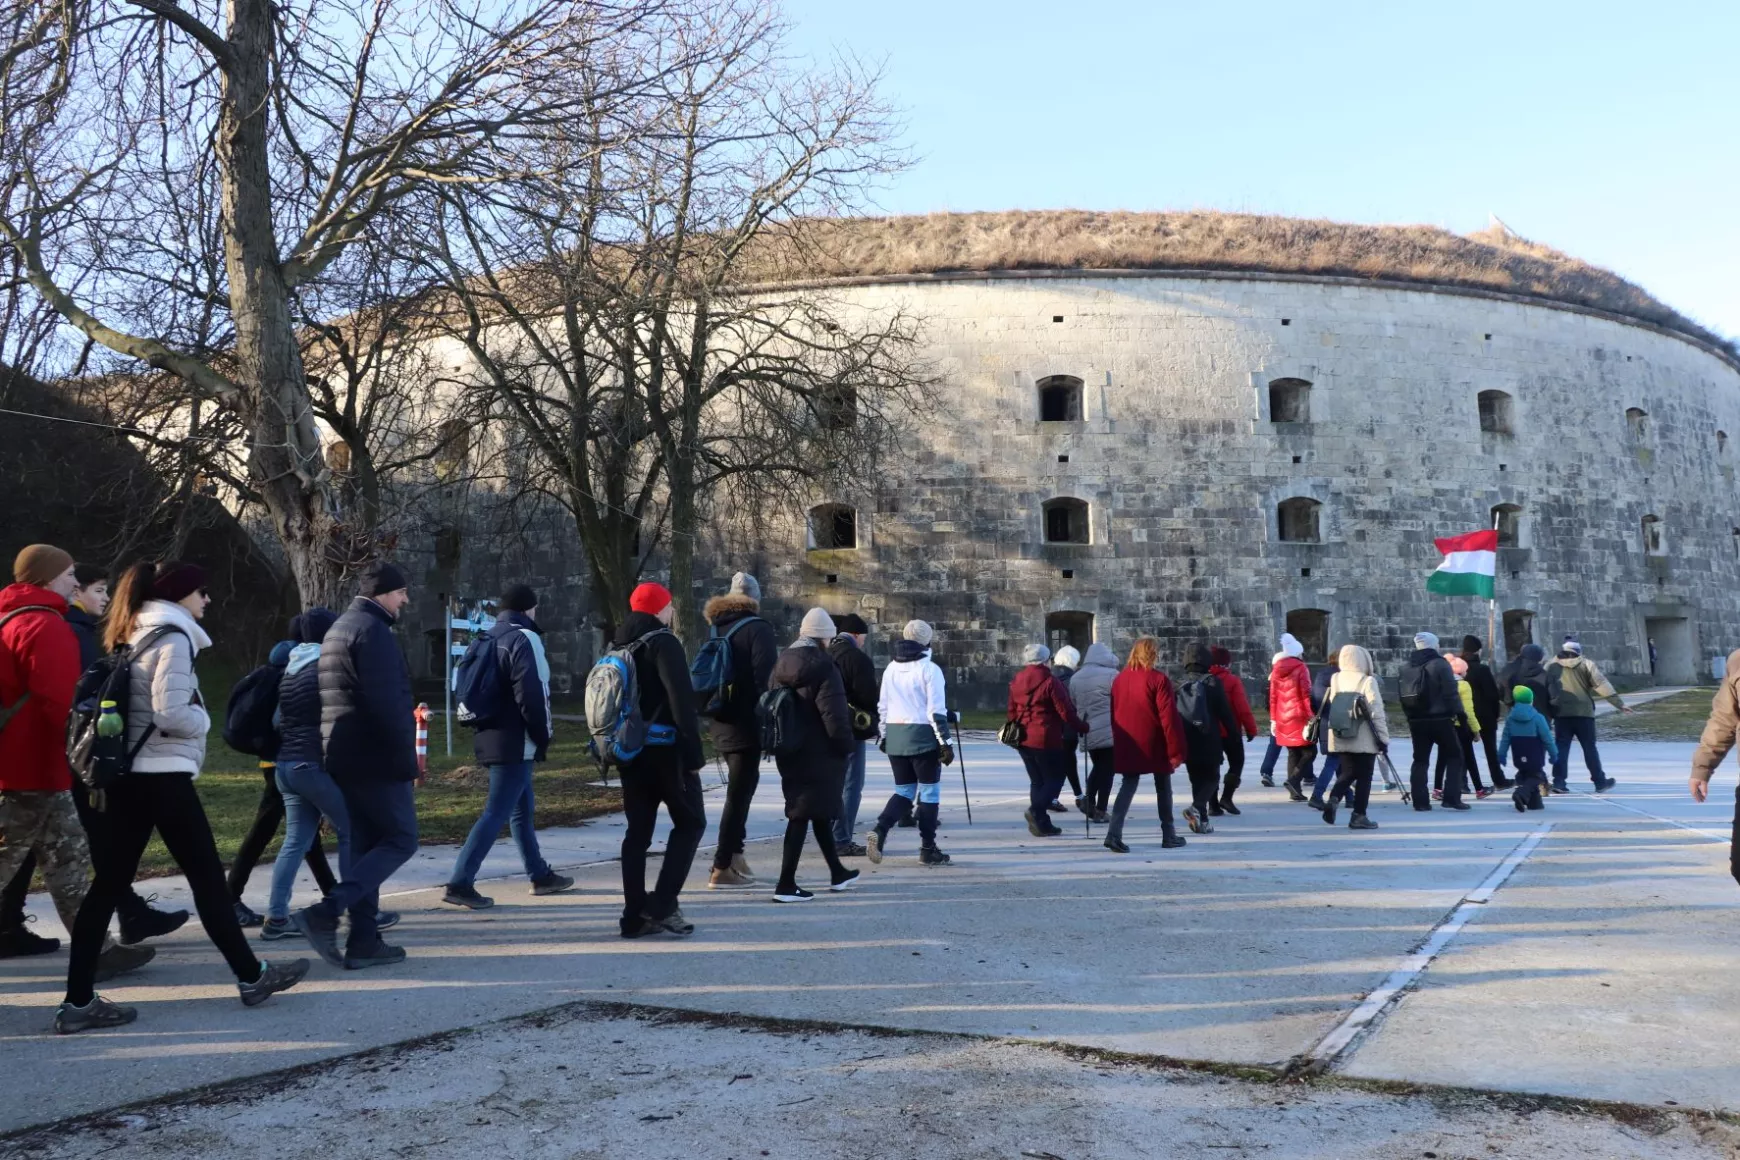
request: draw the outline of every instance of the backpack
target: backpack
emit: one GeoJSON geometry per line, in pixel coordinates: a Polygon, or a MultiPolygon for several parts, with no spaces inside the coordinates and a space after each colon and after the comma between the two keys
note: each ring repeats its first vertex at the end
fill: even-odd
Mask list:
{"type": "MultiPolygon", "coordinates": [[[[1,732],[20,708],[29,700],[30,694],[27,688],[18,700],[9,705],[0,706],[0,730],[1,732]]],[[[60,615],[55,609],[49,606],[27,605],[15,609],[0,617],[0,628],[15,617],[27,612],[36,611],[48,612],[53,615],[60,615]]]]}
{"type": "Polygon", "coordinates": [[[504,718],[512,716],[512,696],[501,664],[500,649],[505,636],[498,637],[486,632],[473,640],[455,665],[453,674],[455,718],[459,724],[474,729],[495,728],[504,718]]]}
{"type": "Polygon", "coordinates": [[[75,690],[74,705],[68,720],[67,757],[74,774],[91,790],[103,791],[131,771],[131,763],[155,730],[155,722],[145,728],[137,744],[127,747],[131,686],[131,666],[134,659],[170,633],[182,633],[181,629],[167,625],[153,629],[136,646],[124,645],[95,662],[81,677],[75,690]],[[105,701],[113,701],[124,726],[117,737],[101,737],[96,728],[105,701]]]}
{"type": "Polygon", "coordinates": [[[1369,702],[1358,691],[1346,691],[1334,694],[1328,709],[1328,723],[1335,735],[1343,740],[1352,741],[1359,735],[1362,725],[1371,720],[1371,710],[1369,702]]]}
{"type": "Polygon", "coordinates": [[[611,649],[595,663],[587,678],[584,694],[586,723],[590,736],[588,744],[595,759],[605,766],[618,765],[633,761],[647,746],[670,746],[676,743],[676,731],[673,725],[649,724],[643,718],[640,706],[636,654],[652,637],[670,630],[659,628],[624,646],[611,649]]]}
{"type": "Polygon", "coordinates": [[[1405,715],[1411,719],[1427,711],[1429,697],[1426,678],[1427,667],[1423,665],[1404,664],[1398,680],[1400,702],[1405,715]]]}
{"type": "MultiPolygon", "coordinates": [[[[1563,703],[1563,679],[1566,666],[1558,664],[1548,664],[1545,668],[1544,692],[1545,696],[1544,710],[1549,717],[1556,717],[1563,703]]],[[[1536,708],[1544,708],[1538,704],[1536,708]]]]}
{"type": "Polygon", "coordinates": [[[1206,678],[1200,677],[1184,681],[1177,686],[1175,700],[1178,713],[1185,724],[1199,733],[1212,734],[1215,730],[1215,721],[1207,693],[1206,678]]]}
{"type": "Polygon", "coordinates": [[[731,637],[746,624],[763,619],[756,615],[737,620],[721,636],[714,627],[699,650],[691,667],[691,681],[700,701],[700,714],[719,719],[736,699],[733,679],[737,671],[731,637]]]}
{"type": "Polygon", "coordinates": [[[231,690],[226,711],[223,733],[224,742],[236,752],[265,759],[274,758],[280,745],[280,737],[276,719],[283,668],[266,663],[247,673],[231,690]]]}
{"type": "Polygon", "coordinates": [[[794,756],[803,750],[810,728],[809,715],[803,702],[794,689],[788,686],[781,686],[764,692],[757,703],[757,710],[762,751],[777,756],[794,756]]]}

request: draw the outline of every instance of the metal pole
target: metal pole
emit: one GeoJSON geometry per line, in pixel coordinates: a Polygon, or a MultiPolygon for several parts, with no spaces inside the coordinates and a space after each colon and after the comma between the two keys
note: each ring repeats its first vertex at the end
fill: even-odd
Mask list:
{"type": "Polygon", "coordinates": [[[956,755],[959,762],[963,788],[963,795],[969,824],[973,823],[970,800],[970,795],[968,791],[964,754],[965,742],[961,732],[959,711],[950,710],[948,716],[951,722],[955,726],[954,739],[956,743],[956,755]]]}
{"type": "Polygon", "coordinates": [[[453,715],[452,696],[452,626],[454,606],[454,599],[450,594],[444,603],[444,719],[446,754],[451,759],[453,751],[452,722],[453,715]]]}

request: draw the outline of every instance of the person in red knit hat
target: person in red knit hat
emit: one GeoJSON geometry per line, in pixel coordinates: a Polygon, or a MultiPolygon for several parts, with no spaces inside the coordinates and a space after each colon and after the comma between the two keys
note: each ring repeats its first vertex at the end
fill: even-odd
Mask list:
{"type": "Polygon", "coordinates": [[[614,647],[629,650],[634,659],[640,709],[649,731],[642,753],[622,766],[623,795],[627,826],[621,847],[624,900],[620,934],[628,939],[664,932],[681,937],[694,931],[679,907],[679,895],[705,831],[706,819],[699,772],[705,763],[696,703],[685,650],[669,627],[675,614],[672,596],[664,586],[649,581],[636,587],[630,597],[630,613],[615,634],[614,647]],[[646,861],[661,804],[671,816],[672,828],[656,884],[649,894],[646,884],[646,861]]]}

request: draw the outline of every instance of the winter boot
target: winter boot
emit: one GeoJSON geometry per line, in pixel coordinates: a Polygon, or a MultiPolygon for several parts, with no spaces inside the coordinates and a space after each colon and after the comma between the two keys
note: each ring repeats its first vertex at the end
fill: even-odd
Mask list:
{"type": "Polygon", "coordinates": [[[941,866],[950,864],[950,857],[934,845],[929,845],[922,848],[920,854],[920,864],[927,866],[941,866]]]}
{"type": "Polygon", "coordinates": [[[1377,823],[1370,820],[1365,813],[1354,813],[1349,821],[1348,828],[1358,830],[1373,830],[1379,828],[1377,823]]]}
{"type": "Polygon", "coordinates": [[[939,804],[932,802],[919,802],[916,808],[916,819],[920,834],[922,847],[935,848],[939,814],[939,804]]]}
{"type": "Polygon", "coordinates": [[[1186,846],[1186,840],[1169,827],[1163,832],[1162,849],[1172,849],[1186,846]]]}

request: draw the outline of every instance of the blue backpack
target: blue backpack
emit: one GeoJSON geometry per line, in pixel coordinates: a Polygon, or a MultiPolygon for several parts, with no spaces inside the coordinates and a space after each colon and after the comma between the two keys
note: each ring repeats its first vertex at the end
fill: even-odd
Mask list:
{"type": "Polygon", "coordinates": [[[635,653],[652,637],[670,630],[661,628],[623,646],[611,649],[593,666],[585,684],[584,701],[587,727],[590,734],[589,747],[595,759],[605,766],[618,765],[633,761],[647,746],[673,746],[676,742],[676,731],[673,725],[647,723],[641,713],[635,653]]]}
{"type": "Polygon", "coordinates": [[[501,644],[505,638],[486,632],[472,641],[454,668],[455,719],[462,725],[474,729],[493,728],[512,715],[514,706],[500,659],[501,644]]]}
{"type": "Polygon", "coordinates": [[[700,702],[699,711],[704,715],[717,718],[726,712],[736,698],[732,682],[736,672],[731,637],[746,624],[763,619],[755,615],[738,620],[721,636],[714,627],[698,652],[691,666],[691,682],[700,702]]]}

